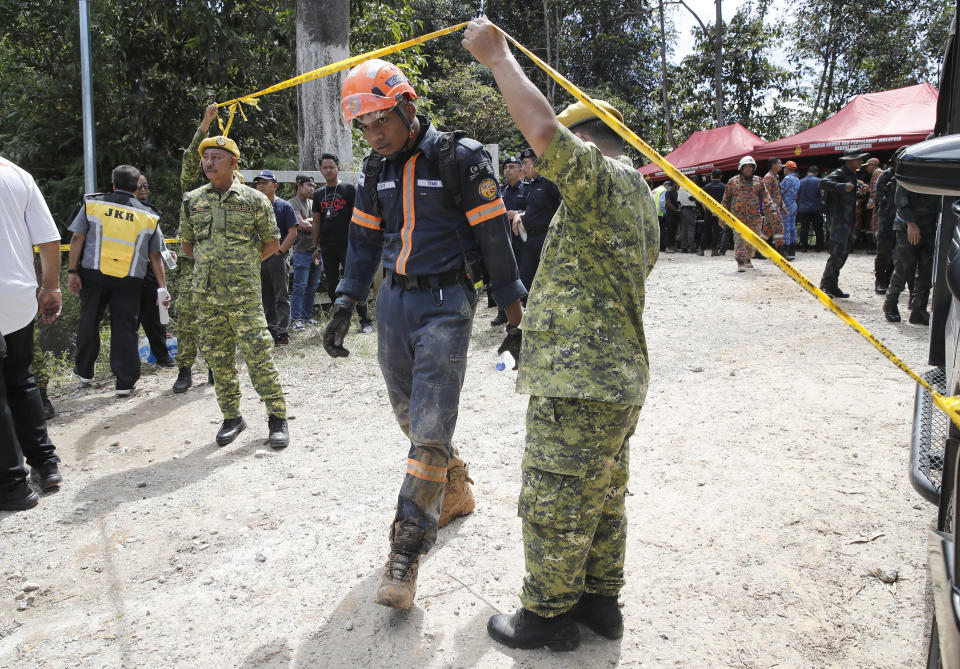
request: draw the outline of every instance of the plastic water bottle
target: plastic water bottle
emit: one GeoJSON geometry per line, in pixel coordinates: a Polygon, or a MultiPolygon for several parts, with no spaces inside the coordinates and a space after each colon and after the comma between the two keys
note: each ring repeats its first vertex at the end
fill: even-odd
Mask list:
{"type": "Polygon", "coordinates": [[[164,325],[168,324],[170,319],[168,309],[163,305],[163,301],[170,295],[166,288],[157,288],[157,292],[159,315],[160,324],[164,325]]]}
{"type": "Polygon", "coordinates": [[[504,351],[499,357],[498,361],[496,364],[496,370],[501,372],[508,369],[512,370],[515,364],[515,360],[509,351],[504,351]]]}
{"type": "Polygon", "coordinates": [[[178,342],[176,336],[168,336],[166,340],[166,344],[169,355],[171,359],[175,359],[178,351],[178,342]]]}
{"type": "Polygon", "coordinates": [[[177,265],[176,259],[172,252],[169,249],[165,248],[161,253],[161,257],[162,257],[168,269],[176,269],[177,265]]]}
{"type": "Polygon", "coordinates": [[[156,360],[151,350],[148,339],[145,337],[141,337],[138,349],[140,360],[146,363],[152,363],[156,360]]]}

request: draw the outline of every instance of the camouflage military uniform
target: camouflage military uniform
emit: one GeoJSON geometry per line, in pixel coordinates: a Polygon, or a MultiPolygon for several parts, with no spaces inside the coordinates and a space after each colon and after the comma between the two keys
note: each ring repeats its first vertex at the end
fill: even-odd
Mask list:
{"type": "Polygon", "coordinates": [[[573,607],[583,592],[615,596],[622,587],[626,537],[624,501],[628,476],[628,441],[635,428],[648,383],[647,350],[642,321],[646,277],[659,255],[659,231],[656,207],[646,183],[625,159],[605,158],[594,145],[582,142],[561,126],[536,165],[539,172],[557,184],[564,198],[547,235],[540,264],[521,325],[524,333],[516,391],[530,395],[522,484],[518,507],[522,519],[527,571],[520,596],[524,608],[544,617],[556,616],[573,607]]]}
{"type": "Polygon", "coordinates": [[[268,331],[261,302],[260,267],[262,249],[265,242],[279,239],[272,206],[266,196],[244,185],[235,177],[232,185],[221,197],[210,183],[184,195],[181,208],[181,237],[183,242],[193,244],[195,262],[193,285],[203,336],[201,344],[204,356],[213,371],[218,402],[225,419],[240,417],[240,394],[236,366],[236,350],[238,346],[247,363],[250,379],[267,408],[268,414],[286,419],[286,407],[277,371],[272,358],[273,341],[268,331]]]}
{"type": "MultiPolygon", "coordinates": [[[[197,314],[197,303],[192,287],[193,282],[194,260],[185,254],[179,254],[177,265],[178,274],[176,307],[177,321],[177,363],[179,368],[190,368],[195,361],[199,344],[200,330],[197,314]]],[[[202,171],[198,149],[201,141],[206,138],[206,133],[198,128],[190,144],[183,154],[180,182],[182,192],[187,193],[200,185],[202,171]]]]}
{"type": "MultiPolygon", "coordinates": [[[[748,180],[739,174],[729,179],[721,204],[749,228],[762,237],[767,237],[767,231],[773,231],[773,238],[782,240],[783,231],[778,208],[772,199],[763,181],[755,175],[748,180]],[[775,224],[763,224],[764,215],[769,220],[775,220],[775,224]],[[763,213],[761,213],[761,203],[763,208],[763,213]]],[[[746,262],[754,256],[755,249],[744,241],[740,234],[735,234],[735,258],[738,263],[746,262]]]]}

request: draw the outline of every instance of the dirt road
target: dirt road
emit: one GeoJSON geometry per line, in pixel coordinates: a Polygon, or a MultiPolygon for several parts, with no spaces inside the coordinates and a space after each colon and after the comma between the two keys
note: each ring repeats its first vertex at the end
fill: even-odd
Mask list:
{"type": "MultiPolygon", "coordinates": [[[[913,391],[910,381],[766,261],[755,271],[737,275],[732,257],[662,256],[649,282],[646,321],[652,368],[650,391],[632,444],[628,584],[622,594],[627,631],[621,642],[609,642],[585,630],[583,646],[573,654],[510,651],[487,639],[485,624],[492,612],[514,610],[524,567],[516,508],[526,398],[513,394],[514,372],[494,372],[498,335],[488,327],[493,311],[478,310],[456,438],[476,482],[477,511],[447,528],[422,567],[416,606],[399,613],[371,603],[387,548],[387,529],[404,469],[405,441],[393,420],[375,358],[375,335],[349,337],[350,358],[334,361],[324,354],[314,329],[277,354],[290,404],[292,445],[282,453],[267,452],[265,415],[246,379],[242,388],[249,429],[231,446],[217,449],[213,440],[220,418],[210,385],[172,395],[175,370],[145,375],[136,397],[117,401],[108,378],[96,390],[69,390],[54,399],[60,412],[49,428],[63,460],[64,486],[29,513],[0,513],[0,667],[671,667],[919,667],[925,648],[925,534],[936,511],[911,490],[906,473],[913,391]],[[899,574],[892,585],[866,573],[876,567],[899,574]],[[25,583],[39,588],[24,595],[25,610],[17,611],[25,583]]],[[[872,293],[872,257],[855,255],[843,270],[841,285],[853,295],[844,305],[916,369],[925,370],[926,328],[882,322],[881,299],[872,293]]],[[[796,265],[818,280],[826,254],[802,254],[796,265]]]]}

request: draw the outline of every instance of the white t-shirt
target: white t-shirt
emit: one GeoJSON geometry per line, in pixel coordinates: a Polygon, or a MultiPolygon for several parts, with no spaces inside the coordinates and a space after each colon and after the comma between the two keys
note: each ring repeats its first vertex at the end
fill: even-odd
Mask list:
{"type": "Polygon", "coordinates": [[[34,260],[33,245],[60,240],[60,234],[40,191],[31,175],[0,155],[0,333],[7,335],[24,328],[37,314],[38,306],[36,295],[37,284],[34,260]]]}
{"type": "Polygon", "coordinates": [[[679,203],[681,207],[687,206],[692,207],[696,205],[696,201],[694,197],[689,192],[682,188],[678,192],[679,203]]]}

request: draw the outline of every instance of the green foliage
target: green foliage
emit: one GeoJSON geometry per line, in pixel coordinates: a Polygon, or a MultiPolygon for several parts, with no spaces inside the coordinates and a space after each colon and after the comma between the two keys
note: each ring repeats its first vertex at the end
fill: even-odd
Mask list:
{"type": "MultiPolygon", "coordinates": [[[[180,196],[178,182],[180,159],[206,104],[245,94],[289,77],[293,72],[294,18],[291,0],[228,0],[212,3],[202,0],[185,0],[173,3],[129,3],[118,0],[100,0],[90,3],[98,189],[110,190],[109,171],[119,163],[134,164],[147,174],[153,188],[152,203],[166,215],[161,223],[169,234],[176,230],[175,218],[180,196]]],[[[63,0],[0,0],[0,67],[5,93],[0,100],[0,150],[37,177],[57,222],[65,226],[79,208],[82,184],[82,140],[77,2],[63,0]]],[[[243,165],[254,167],[269,154],[296,155],[296,99],[293,90],[271,96],[270,103],[234,124],[231,133],[243,149],[243,165]]]]}
{"type": "Polygon", "coordinates": [[[434,120],[441,129],[447,130],[462,129],[471,137],[485,144],[499,142],[513,133],[516,129],[502,97],[496,88],[480,81],[483,68],[479,64],[455,65],[447,62],[444,77],[433,82],[431,86],[431,97],[435,109],[443,111],[436,114],[434,120]]]}
{"type": "MultiPolygon", "coordinates": [[[[774,62],[774,51],[783,44],[783,30],[781,25],[766,22],[764,12],[766,5],[762,3],[756,7],[748,1],[724,25],[722,77],[724,115],[726,124],[740,123],[765,139],[776,139],[793,131],[795,121],[791,108],[799,103],[800,96],[799,79],[793,71],[774,62]]],[[[714,109],[715,102],[713,41],[715,29],[713,24],[708,24],[708,34],[698,27],[695,32],[695,51],[673,69],[671,93],[678,139],[687,137],[690,133],[715,126],[714,109]]]]}
{"type": "Polygon", "coordinates": [[[796,6],[795,20],[788,25],[797,46],[794,62],[814,82],[809,93],[812,108],[807,119],[811,125],[834,113],[855,95],[891,89],[923,82],[936,83],[937,65],[949,31],[950,21],[957,5],[951,0],[863,0],[857,4],[855,20],[851,17],[849,3],[838,0],[809,0],[796,6]]]}

